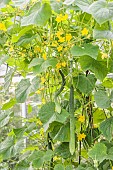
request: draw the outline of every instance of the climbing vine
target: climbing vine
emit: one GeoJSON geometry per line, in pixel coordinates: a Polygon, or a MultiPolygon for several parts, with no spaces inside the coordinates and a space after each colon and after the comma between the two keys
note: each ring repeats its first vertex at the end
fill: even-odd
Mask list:
{"type": "Polygon", "coordinates": [[[0,132],[2,137],[0,140],[0,169],[27,170],[31,168],[35,170],[41,169],[68,170],[84,170],[88,169],[93,170],[104,170],[113,169],[113,91],[113,29],[112,31],[113,23],[112,19],[113,13],[113,1],[109,0],[37,0],[20,0],[4,0],[0,2],[0,65],[7,65],[6,73],[4,77],[4,83],[0,88],[4,97],[3,102],[0,103],[0,132]],[[15,108],[26,102],[27,104],[27,119],[21,116],[17,116],[15,108]],[[22,78],[15,86],[14,94],[10,96],[10,90],[13,84],[13,78],[17,76],[22,78]],[[36,106],[32,105],[31,99],[35,100],[36,106]]]}

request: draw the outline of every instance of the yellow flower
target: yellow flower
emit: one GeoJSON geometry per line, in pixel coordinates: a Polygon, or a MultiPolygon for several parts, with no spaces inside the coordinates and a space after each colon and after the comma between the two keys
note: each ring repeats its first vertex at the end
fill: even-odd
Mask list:
{"type": "Polygon", "coordinates": [[[61,67],[61,63],[57,63],[56,66],[57,69],[60,69],[61,67]]]}
{"type": "Polygon", "coordinates": [[[70,34],[66,34],[66,41],[70,41],[72,39],[72,35],[70,34]]]}
{"type": "Polygon", "coordinates": [[[59,24],[62,20],[62,14],[61,14],[57,16],[56,20],[59,24]]]}
{"type": "Polygon", "coordinates": [[[61,43],[65,41],[65,37],[59,37],[58,43],[59,42],[61,43]]]}
{"type": "Polygon", "coordinates": [[[68,14],[64,14],[66,15],[62,16],[62,21],[64,21],[68,19],[68,14]]]}
{"type": "Polygon", "coordinates": [[[37,52],[41,52],[41,48],[37,46],[34,47],[34,52],[36,53],[37,52]]]}
{"type": "Polygon", "coordinates": [[[45,104],[46,102],[45,98],[42,98],[42,104],[45,104]]]}
{"type": "Polygon", "coordinates": [[[85,120],[85,116],[84,115],[80,115],[78,119],[78,122],[79,120],[82,124],[85,120]]]}
{"type": "Polygon", "coordinates": [[[61,21],[64,21],[68,19],[68,14],[63,15],[61,14],[57,16],[56,20],[59,24],[61,21]]]}
{"type": "Polygon", "coordinates": [[[108,58],[108,57],[107,53],[102,53],[102,54],[101,58],[104,59],[108,58]]]}
{"type": "Polygon", "coordinates": [[[0,24],[0,30],[5,31],[7,30],[5,26],[5,24],[1,23],[0,24]]]}
{"type": "Polygon", "coordinates": [[[84,36],[88,34],[88,30],[85,28],[81,31],[82,35],[83,36],[84,36]]]}
{"type": "Polygon", "coordinates": [[[42,126],[42,121],[41,123],[40,119],[37,119],[37,124],[41,126],[42,126]]]}
{"type": "Polygon", "coordinates": [[[10,49],[9,47],[9,51],[11,52],[14,51],[13,47],[12,45],[10,49]]]}
{"type": "Polygon", "coordinates": [[[61,46],[57,47],[58,52],[60,52],[63,48],[64,47],[61,46]]]}
{"type": "Polygon", "coordinates": [[[61,159],[57,156],[54,156],[53,160],[56,161],[61,159]]]}
{"type": "Polygon", "coordinates": [[[59,37],[63,34],[63,30],[60,30],[56,32],[56,36],[59,37]]]}
{"type": "Polygon", "coordinates": [[[42,92],[39,90],[37,90],[36,93],[39,94],[42,92]]]}
{"type": "Polygon", "coordinates": [[[53,41],[55,42],[52,42],[51,46],[56,47],[57,47],[57,41],[53,41]]]}
{"type": "Polygon", "coordinates": [[[44,128],[41,128],[40,131],[40,135],[43,136],[44,136],[44,128]]]}
{"type": "Polygon", "coordinates": [[[78,140],[81,141],[83,140],[81,139],[85,139],[86,135],[83,133],[78,135],[78,140]]]}
{"type": "Polygon", "coordinates": [[[41,82],[42,84],[46,82],[44,81],[46,81],[44,77],[41,77],[41,82]]]}
{"type": "Polygon", "coordinates": [[[47,57],[45,52],[42,56],[44,60],[47,60],[47,57]]]}
{"type": "Polygon", "coordinates": [[[113,170],[113,166],[112,165],[112,170],[113,170]]]}
{"type": "Polygon", "coordinates": [[[60,2],[60,0],[55,0],[58,2],[60,2]]]}
{"type": "Polygon", "coordinates": [[[64,67],[66,66],[66,62],[65,61],[60,64],[64,67]]]}

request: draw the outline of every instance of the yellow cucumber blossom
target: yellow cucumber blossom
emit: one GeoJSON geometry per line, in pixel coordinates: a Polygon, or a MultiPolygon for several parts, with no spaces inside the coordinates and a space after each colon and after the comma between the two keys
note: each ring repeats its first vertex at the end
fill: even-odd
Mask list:
{"type": "Polygon", "coordinates": [[[47,57],[45,52],[42,56],[43,59],[46,60],[47,60],[47,57]]]}
{"type": "Polygon", "coordinates": [[[66,66],[66,62],[65,61],[60,64],[64,67],[66,66]]]}
{"type": "Polygon", "coordinates": [[[104,59],[108,58],[108,54],[106,53],[102,53],[102,54],[101,58],[104,59]]]}
{"type": "Polygon", "coordinates": [[[0,24],[0,30],[2,31],[6,31],[7,30],[5,26],[5,24],[1,23],[0,24]]]}
{"type": "Polygon", "coordinates": [[[58,46],[60,47],[57,47],[58,52],[62,51],[63,47],[62,46],[58,46]]]}
{"type": "Polygon", "coordinates": [[[84,36],[88,35],[88,31],[87,28],[85,28],[81,31],[82,35],[83,36],[84,36]]]}
{"type": "Polygon", "coordinates": [[[72,39],[72,35],[70,34],[66,34],[66,41],[70,41],[72,39]]]}
{"type": "Polygon", "coordinates": [[[61,67],[61,63],[57,63],[56,66],[57,69],[60,69],[61,67]]]}
{"type": "Polygon", "coordinates": [[[66,21],[68,18],[68,14],[62,15],[63,14],[59,14],[56,19],[57,22],[59,23],[63,21],[66,21]]]}
{"type": "Polygon", "coordinates": [[[44,77],[41,77],[41,82],[42,84],[46,82],[44,81],[46,81],[44,77]]]}
{"type": "Polygon", "coordinates": [[[82,124],[85,120],[85,116],[84,115],[80,115],[78,119],[78,122],[79,120],[82,124]]]}
{"type": "Polygon", "coordinates": [[[59,42],[61,43],[65,41],[65,37],[59,37],[58,43],[59,42]]]}
{"type": "Polygon", "coordinates": [[[81,141],[83,140],[81,139],[85,139],[86,135],[83,133],[78,135],[78,140],[81,141]]]}

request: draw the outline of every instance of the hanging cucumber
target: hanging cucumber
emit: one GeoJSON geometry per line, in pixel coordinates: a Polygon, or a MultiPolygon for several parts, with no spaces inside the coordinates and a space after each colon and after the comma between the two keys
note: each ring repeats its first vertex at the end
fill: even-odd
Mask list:
{"type": "Polygon", "coordinates": [[[70,119],[70,140],[69,147],[71,155],[73,155],[75,151],[75,128],[74,113],[74,89],[72,84],[70,87],[70,96],[69,105],[70,119]]]}
{"type": "Polygon", "coordinates": [[[58,101],[58,97],[63,90],[66,82],[65,79],[63,72],[60,70],[59,69],[60,76],[61,74],[62,82],[60,89],[56,92],[55,93],[55,99],[54,97],[56,106],[56,110],[59,114],[61,111],[61,107],[58,101]]]}

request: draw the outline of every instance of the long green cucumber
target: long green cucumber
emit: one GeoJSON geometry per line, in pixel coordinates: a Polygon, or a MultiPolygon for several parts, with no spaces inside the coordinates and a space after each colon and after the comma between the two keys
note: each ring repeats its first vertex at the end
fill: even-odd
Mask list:
{"type": "Polygon", "coordinates": [[[70,140],[69,147],[71,155],[73,155],[75,151],[75,128],[74,113],[74,89],[72,84],[70,87],[70,96],[69,105],[70,119],[70,140]]]}

